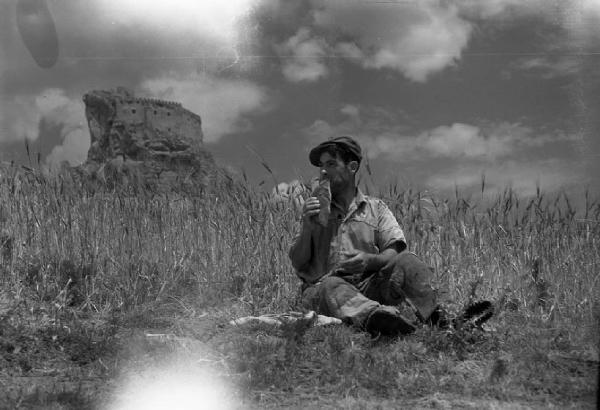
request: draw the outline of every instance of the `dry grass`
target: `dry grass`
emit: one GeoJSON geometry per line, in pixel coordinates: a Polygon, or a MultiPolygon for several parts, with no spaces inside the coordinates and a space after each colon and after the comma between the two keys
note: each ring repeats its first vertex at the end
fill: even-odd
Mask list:
{"type": "MultiPolygon", "coordinates": [[[[67,173],[49,179],[35,172],[10,167],[0,170],[0,230],[2,298],[0,320],[6,324],[0,338],[5,347],[6,377],[31,375],[60,355],[47,347],[47,356],[36,358],[29,353],[43,342],[30,335],[48,335],[59,351],[91,350],[92,354],[85,363],[69,359],[104,380],[111,380],[121,365],[114,347],[123,345],[117,334],[124,329],[160,328],[203,341],[218,350],[229,372],[250,406],[295,407],[302,402],[326,407],[343,397],[344,408],[373,407],[372,399],[385,408],[396,399],[427,408],[459,396],[477,400],[562,405],[592,405],[598,351],[596,346],[600,316],[600,204],[586,197],[585,209],[574,210],[567,196],[546,197],[542,192],[524,201],[508,189],[486,204],[482,199],[441,199],[391,185],[380,192],[404,228],[411,248],[433,266],[450,309],[458,309],[475,297],[495,300],[499,314],[492,323],[496,330],[483,334],[421,330],[407,340],[374,341],[347,328],[315,329],[278,333],[259,329],[241,330],[222,326],[230,316],[297,310],[298,284],[286,254],[299,222],[293,206],[273,203],[250,186],[221,175],[209,189],[183,193],[160,193],[148,188],[99,185],[84,187],[67,173]],[[203,312],[212,312],[208,323],[203,312]]],[[[19,403],[50,403],[63,393],[41,397],[29,394],[19,403]]],[[[56,375],[57,380],[72,373],[72,365],[56,375]]]]}

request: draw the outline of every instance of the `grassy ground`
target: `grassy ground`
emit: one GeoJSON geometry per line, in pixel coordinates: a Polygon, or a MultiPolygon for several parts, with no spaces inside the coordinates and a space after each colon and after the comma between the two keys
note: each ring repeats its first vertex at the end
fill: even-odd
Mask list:
{"type": "Polygon", "coordinates": [[[391,186],[380,191],[404,228],[411,248],[434,268],[448,308],[456,312],[471,300],[483,298],[495,301],[497,313],[485,331],[444,331],[422,328],[406,339],[378,339],[342,326],[318,327],[287,326],[281,329],[230,326],[229,320],[240,316],[298,310],[298,284],[286,254],[299,221],[292,204],[275,204],[252,192],[252,188],[223,177],[209,188],[190,193],[158,193],[145,187],[82,187],[67,174],[51,179],[15,168],[0,169],[0,405],[16,408],[160,408],[161,393],[177,393],[171,408],[214,403],[243,408],[594,408],[597,378],[600,311],[600,205],[588,198],[583,209],[573,210],[567,196],[547,198],[543,193],[523,202],[508,189],[489,204],[478,198],[454,198],[445,200],[391,186]]]}

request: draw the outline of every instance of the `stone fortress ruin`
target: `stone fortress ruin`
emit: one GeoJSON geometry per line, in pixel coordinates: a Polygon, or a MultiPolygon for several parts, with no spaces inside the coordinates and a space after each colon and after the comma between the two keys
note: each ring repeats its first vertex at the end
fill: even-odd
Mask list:
{"type": "Polygon", "coordinates": [[[134,124],[143,124],[145,128],[149,128],[159,132],[192,136],[201,143],[203,138],[201,117],[183,108],[181,103],[150,98],[134,98],[132,94],[128,93],[124,97],[115,99],[116,116],[122,121],[134,124]]]}
{"type": "Polygon", "coordinates": [[[182,107],[181,103],[151,98],[137,98],[132,91],[122,87],[110,91],[98,90],[87,92],[83,98],[91,139],[91,144],[85,166],[102,177],[107,173],[122,175],[134,174],[146,181],[155,180],[160,185],[167,185],[184,180],[192,184],[199,177],[206,177],[207,169],[214,168],[214,159],[203,147],[202,121],[200,116],[182,107]]]}

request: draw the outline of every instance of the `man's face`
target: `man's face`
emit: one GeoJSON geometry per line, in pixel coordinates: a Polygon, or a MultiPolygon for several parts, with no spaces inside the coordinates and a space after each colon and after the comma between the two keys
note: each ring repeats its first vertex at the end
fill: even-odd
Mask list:
{"type": "Polygon", "coordinates": [[[332,192],[340,192],[348,186],[354,184],[354,173],[351,166],[352,162],[345,164],[341,158],[332,156],[329,152],[323,152],[320,157],[320,165],[321,174],[326,173],[330,182],[332,192]]]}

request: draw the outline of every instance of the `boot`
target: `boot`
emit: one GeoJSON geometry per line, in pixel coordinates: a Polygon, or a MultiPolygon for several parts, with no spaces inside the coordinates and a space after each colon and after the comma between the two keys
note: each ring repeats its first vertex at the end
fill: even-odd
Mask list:
{"type": "Polygon", "coordinates": [[[391,306],[382,305],[372,311],[368,318],[367,317],[365,328],[371,335],[375,336],[379,334],[390,336],[406,335],[414,332],[416,328],[410,321],[403,317],[397,309],[391,306]]]}

